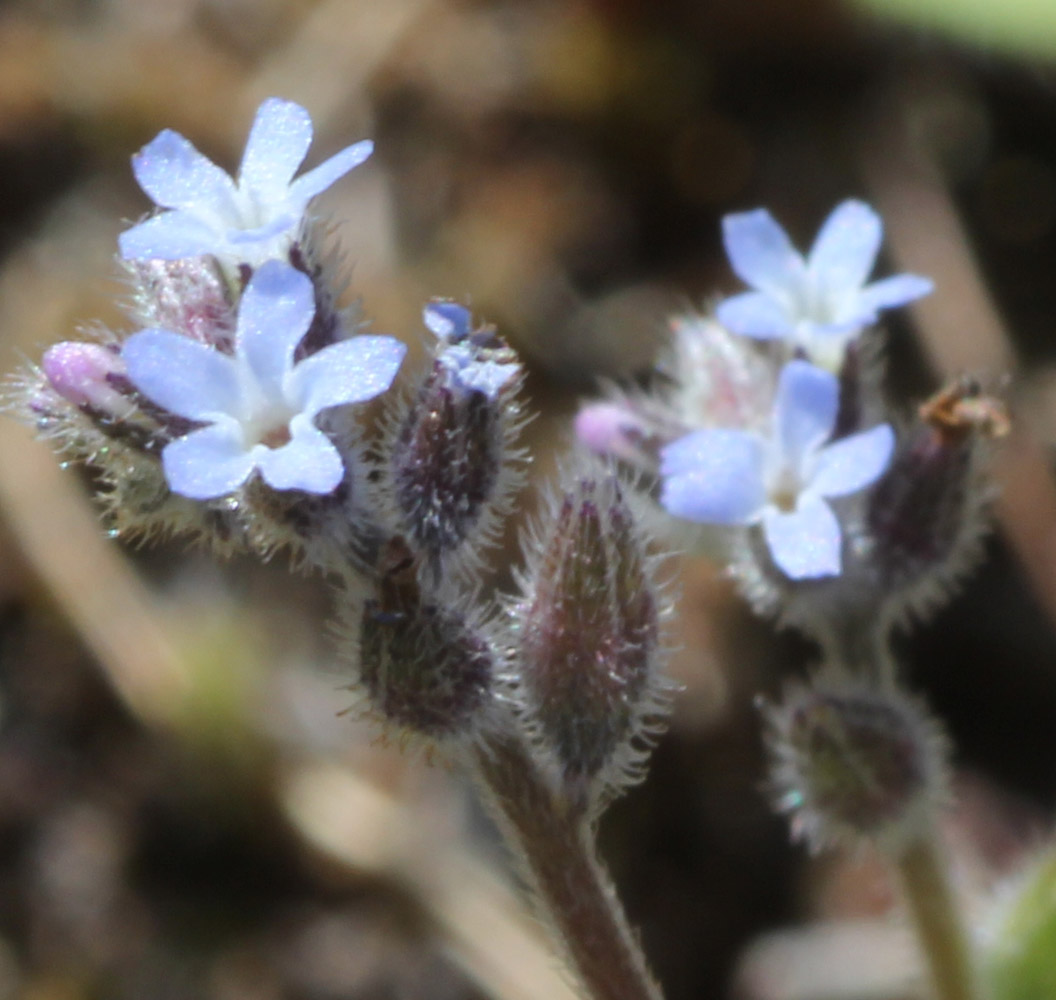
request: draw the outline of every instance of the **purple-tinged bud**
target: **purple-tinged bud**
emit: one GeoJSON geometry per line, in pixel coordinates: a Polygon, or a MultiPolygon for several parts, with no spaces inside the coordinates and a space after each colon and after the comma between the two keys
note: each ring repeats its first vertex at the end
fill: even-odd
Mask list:
{"type": "Polygon", "coordinates": [[[670,377],[677,387],[671,401],[675,411],[687,427],[727,427],[751,430],[766,430],[771,420],[777,368],[754,340],[733,333],[709,317],[691,315],[672,320],[672,346],[669,358],[661,364],[661,370],[670,377]]]}
{"type": "Polygon", "coordinates": [[[138,260],[126,262],[136,286],[134,299],[136,316],[143,327],[156,327],[184,334],[191,339],[228,351],[233,347],[236,315],[231,288],[216,261],[210,257],[194,257],[181,260],[138,260]]]}
{"type": "Polygon", "coordinates": [[[497,517],[518,480],[511,472],[512,442],[520,421],[514,396],[520,383],[520,366],[515,353],[488,327],[470,332],[467,312],[455,303],[435,303],[425,310],[426,324],[440,337],[433,363],[403,417],[397,423],[388,461],[389,490],[399,530],[427,566],[437,573],[447,557],[489,540],[497,517]]]}
{"type": "Polygon", "coordinates": [[[74,341],[55,344],[43,354],[41,367],[52,388],[67,401],[78,407],[98,415],[118,419],[128,415],[134,408],[134,404],[114,386],[126,384],[124,362],[118,353],[100,344],[74,341]]]}
{"type": "Polygon", "coordinates": [[[659,646],[659,601],[645,551],[618,481],[607,471],[577,479],[562,496],[547,526],[538,533],[537,557],[525,578],[526,599],[517,609],[519,633],[519,675],[529,720],[556,761],[566,791],[573,802],[585,806],[611,794],[637,777],[648,748],[648,738],[662,711],[657,665],[659,646]]]}
{"type": "Polygon", "coordinates": [[[793,686],[780,706],[766,706],[772,787],[777,809],[790,814],[793,838],[806,841],[813,850],[867,839],[895,852],[924,830],[946,794],[947,742],[936,723],[920,704],[893,688],[870,687],[864,682],[832,676],[818,678],[811,686],[793,686]]]}
{"type": "Polygon", "coordinates": [[[866,513],[866,527],[872,543],[868,560],[884,592],[898,592],[893,600],[902,605],[902,612],[928,610],[948,589],[948,585],[973,562],[986,525],[983,510],[990,497],[980,461],[992,440],[1006,435],[1010,423],[1002,403],[982,393],[977,384],[961,379],[942,390],[920,407],[918,422],[904,438],[887,473],[877,483],[870,496],[866,513]]]}
{"type": "Polygon", "coordinates": [[[493,696],[497,656],[486,634],[458,607],[422,590],[413,555],[402,539],[393,539],[382,553],[377,596],[364,601],[359,619],[358,672],[373,716],[406,732],[438,740],[471,736],[493,696]]]}
{"type": "Polygon", "coordinates": [[[577,439],[594,454],[615,459],[656,474],[659,464],[659,450],[666,441],[657,431],[655,425],[629,403],[600,402],[584,405],[575,418],[574,426],[577,439]]]}

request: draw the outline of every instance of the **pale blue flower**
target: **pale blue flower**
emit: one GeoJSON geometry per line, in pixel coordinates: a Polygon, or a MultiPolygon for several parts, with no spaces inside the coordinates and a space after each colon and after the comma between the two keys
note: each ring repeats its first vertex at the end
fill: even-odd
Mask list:
{"type": "Polygon", "coordinates": [[[272,488],[324,494],[334,491],[344,476],[343,460],[329,437],[315,425],[314,418],[324,409],[368,400],[389,388],[405,353],[405,346],[390,336],[358,336],[332,344],[294,364],[295,350],[309,328],[315,313],[313,284],[306,275],[279,261],[269,261],[256,270],[241,299],[232,356],[165,329],[147,329],[132,336],[121,349],[129,378],[140,392],[167,412],[206,425],[168,444],[162,454],[163,470],[172,492],[194,499],[210,499],[233,492],[256,470],[272,488]]]}
{"type": "Polygon", "coordinates": [[[835,425],[838,405],[838,381],[831,373],[800,360],[792,360],[781,371],[770,436],[734,429],[703,429],[687,434],[661,451],[662,503],[672,514],[695,522],[744,525],[761,523],[772,558],[781,571],[792,580],[839,575],[841,568],[841,528],[827,499],[855,493],[875,481],[888,466],[894,445],[894,433],[886,423],[826,445],[835,425]]]}
{"type": "Polygon", "coordinates": [[[877,320],[880,310],[904,305],[929,293],[934,288],[930,279],[906,273],[867,284],[882,241],[882,223],[878,215],[864,202],[850,200],[838,205],[823,225],[806,259],[792,245],[785,231],[764,208],[723,218],[724,244],[734,272],[754,290],[725,299],[717,308],[717,319],[733,332],[761,339],[786,339],[819,363],[835,368],[850,337],[877,320]]]}
{"type": "Polygon", "coordinates": [[[443,344],[436,357],[457,385],[466,390],[481,392],[493,401],[503,388],[518,374],[521,368],[510,351],[504,350],[488,328],[475,340],[472,329],[471,314],[465,307],[453,301],[438,299],[429,303],[423,310],[423,323],[443,344]]]}
{"type": "Polygon", "coordinates": [[[307,110],[292,102],[271,97],[260,105],[251,129],[236,181],[196,149],[184,136],[166,129],[132,158],[133,171],[140,186],[165,211],[127,230],[119,238],[121,256],[126,259],[179,259],[208,254],[254,265],[285,253],[298,231],[309,201],[370,156],[374,145],[369,141],[357,142],[295,180],[293,176],[304,159],[312,139],[312,124],[307,110]]]}

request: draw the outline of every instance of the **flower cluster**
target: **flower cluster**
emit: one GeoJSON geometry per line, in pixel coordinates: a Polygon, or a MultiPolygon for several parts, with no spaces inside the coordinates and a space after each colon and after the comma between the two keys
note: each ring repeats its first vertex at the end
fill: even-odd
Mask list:
{"type": "MultiPolygon", "coordinates": [[[[898,536],[885,512],[884,498],[903,496],[904,467],[916,433],[911,427],[900,442],[882,389],[881,332],[874,326],[880,310],[908,303],[932,290],[928,278],[905,274],[868,283],[881,242],[882,224],[874,211],[859,201],[846,201],[831,212],[808,255],[802,256],[770,214],[763,209],[727,216],[723,221],[724,242],[734,271],[754,288],[719,302],[714,317],[688,317],[674,323],[672,354],[660,367],[668,388],[660,394],[629,393],[584,407],[577,420],[578,437],[590,448],[631,464],[659,479],[659,503],[677,519],[723,527],[731,570],[758,609],[811,628],[853,592],[861,604],[870,593],[896,617],[905,610],[889,601],[896,590],[903,605],[917,601],[920,577],[945,573],[937,563],[894,548],[898,536]]],[[[950,523],[924,528],[961,539],[978,533],[959,529],[974,504],[964,479],[971,460],[947,461],[950,470],[937,492],[956,498],[949,505],[936,498],[928,508],[950,523]]],[[[980,435],[967,434],[957,444],[970,451],[980,435]]],[[[941,447],[933,455],[936,476],[947,454],[941,447]]],[[[905,536],[910,511],[897,514],[905,536]]],[[[941,548],[946,559],[958,545],[941,548]]]]}
{"type": "Polygon", "coordinates": [[[573,482],[564,488],[590,492],[582,506],[597,505],[601,535],[588,546],[563,522],[539,544],[572,548],[574,555],[533,565],[521,575],[526,599],[482,598],[474,574],[484,549],[497,539],[521,482],[521,361],[491,326],[479,323],[461,303],[435,298],[423,308],[427,362],[390,393],[407,351],[399,339],[360,333],[358,313],[336,307],[341,280],[320,244],[325,231],[308,213],[310,200],[371,154],[370,142],[359,142],[295,179],[312,138],[311,121],[303,107],[273,98],[258,109],[236,179],[166,129],[133,158],[134,175],[160,211],[120,235],[119,253],[133,286],[134,333],[56,344],[21,381],[18,408],[68,454],[97,466],[115,534],[195,533],[220,553],[284,551],[337,581],[351,664],[366,713],[405,733],[434,742],[470,740],[503,713],[583,808],[626,784],[643,752],[642,729],[657,713],[658,602],[640,540],[611,472],[591,466],[586,484],[573,482]],[[602,549],[609,559],[588,585],[594,604],[581,609],[583,639],[612,646],[606,662],[578,652],[575,715],[594,716],[596,732],[568,736],[563,700],[532,681],[552,674],[563,651],[548,646],[552,631],[575,612],[558,598],[567,591],[579,594],[579,559],[593,560],[602,549]],[[357,405],[385,395],[377,428],[360,421],[357,405]]]}

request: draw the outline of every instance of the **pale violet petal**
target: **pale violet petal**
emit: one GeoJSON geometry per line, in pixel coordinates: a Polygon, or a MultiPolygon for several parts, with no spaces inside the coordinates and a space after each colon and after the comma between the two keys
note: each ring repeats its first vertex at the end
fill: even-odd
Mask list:
{"type": "Polygon", "coordinates": [[[876,312],[882,309],[899,307],[931,293],[934,289],[934,283],[926,277],[910,274],[903,274],[886,278],[866,286],[859,295],[859,301],[863,310],[869,310],[875,318],[876,312]]]}
{"type": "Polygon", "coordinates": [[[273,488],[279,490],[295,489],[318,494],[328,494],[338,486],[344,475],[344,466],[338,451],[328,437],[313,425],[306,415],[301,414],[294,417],[290,424],[291,440],[282,447],[271,449],[263,445],[256,446],[253,450],[254,459],[264,480],[273,488]]]}
{"type": "Polygon", "coordinates": [[[792,299],[804,280],[806,269],[802,256],[795,250],[784,230],[764,208],[752,211],[728,215],[722,221],[725,248],[734,272],[751,287],[781,297],[792,299]]]}
{"type": "Polygon", "coordinates": [[[177,210],[162,213],[134,226],[118,236],[120,256],[127,260],[157,259],[164,260],[177,260],[222,252],[224,241],[214,227],[193,213],[177,210]]]}
{"type": "Polygon", "coordinates": [[[764,536],[774,562],[787,577],[794,580],[818,578],[839,575],[841,568],[841,530],[835,515],[824,500],[808,494],[800,497],[796,510],[787,513],[772,506],[767,508],[763,517],[764,536]]]}
{"type": "Polygon", "coordinates": [[[837,206],[825,221],[816,239],[808,259],[808,267],[817,286],[827,294],[847,293],[861,288],[873,269],[880,246],[883,232],[881,219],[871,207],[861,201],[849,200],[837,206]]]}
{"type": "Polygon", "coordinates": [[[457,302],[442,300],[433,300],[423,310],[423,324],[440,340],[458,340],[468,335],[471,324],[471,315],[469,310],[457,302]]]}
{"type": "Polygon", "coordinates": [[[169,444],[162,453],[163,470],[172,491],[191,499],[204,500],[222,496],[231,492],[243,483],[253,471],[254,463],[252,456],[244,447],[240,427],[236,421],[225,419],[220,423],[191,433],[169,444]]]}
{"type": "Polygon", "coordinates": [[[237,321],[237,352],[245,358],[267,398],[282,399],[284,379],[292,366],[295,349],[308,330],[315,313],[314,287],[306,274],[279,260],[268,260],[255,271],[243,295],[237,321]]]}
{"type": "Polygon", "coordinates": [[[285,200],[291,180],[307,154],[312,138],[312,125],[310,116],[306,109],[293,102],[276,98],[268,98],[258,108],[246,145],[239,173],[239,187],[246,192],[252,192],[263,203],[280,203],[285,200]]]}
{"type": "Polygon", "coordinates": [[[140,392],[163,409],[187,419],[210,422],[223,415],[238,416],[241,409],[241,396],[236,366],[230,358],[203,344],[172,332],[160,329],[148,329],[135,334],[123,344],[121,355],[127,367],[128,377],[140,392]]]}
{"type": "Polygon", "coordinates": [[[164,130],[132,157],[133,173],[144,192],[158,205],[165,208],[194,209],[205,214],[228,213],[234,204],[235,188],[229,175],[197,150],[185,137],[171,130],[164,130]]]}
{"type": "Polygon", "coordinates": [[[763,473],[763,443],[756,435],[728,429],[703,429],[681,438],[661,451],[661,474],[663,478],[661,502],[670,513],[696,522],[726,524],[747,523],[758,515],[766,501],[763,473]]]}
{"type": "Polygon", "coordinates": [[[716,310],[716,318],[728,330],[734,333],[759,339],[768,339],[792,336],[796,328],[789,319],[787,311],[781,304],[768,295],[760,292],[746,292],[726,299],[719,304],[716,310]]]}
{"type": "Polygon", "coordinates": [[[373,141],[363,140],[343,150],[300,177],[291,184],[289,191],[290,202],[302,210],[310,200],[327,189],[344,175],[369,158],[373,151],[373,141]]]}
{"type": "Polygon", "coordinates": [[[869,430],[849,436],[823,448],[818,454],[809,487],[821,496],[836,497],[856,492],[875,481],[887,468],[893,451],[895,439],[891,425],[883,424],[869,430]]]}
{"type": "Polygon", "coordinates": [[[787,363],[780,373],[775,410],[775,434],[787,465],[798,472],[807,456],[825,442],[832,432],[837,415],[839,386],[837,378],[829,372],[799,359],[787,363]]]}
{"type": "Polygon", "coordinates": [[[477,391],[484,394],[490,399],[495,399],[501,390],[520,370],[519,364],[479,360],[474,353],[474,349],[465,344],[456,344],[447,347],[438,355],[438,359],[451,374],[456,384],[467,390],[477,391]]]}
{"type": "Polygon", "coordinates": [[[407,346],[392,337],[363,335],[330,345],[298,363],[287,376],[284,385],[284,396],[290,404],[309,416],[314,416],[324,408],[360,402],[373,398],[389,388],[402,362],[407,346]]]}

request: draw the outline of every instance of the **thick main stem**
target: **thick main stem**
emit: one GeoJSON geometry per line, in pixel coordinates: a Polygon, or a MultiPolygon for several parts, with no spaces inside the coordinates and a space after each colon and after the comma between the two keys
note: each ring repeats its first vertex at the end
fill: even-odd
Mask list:
{"type": "Polygon", "coordinates": [[[650,974],[636,938],[629,927],[613,886],[595,856],[592,832],[583,816],[573,814],[552,790],[522,742],[516,736],[502,735],[487,739],[473,749],[473,764],[511,846],[519,857],[543,915],[557,937],[560,948],[590,1000],[663,1000],[659,989],[650,974]]]}
{"type": "Polygon", "coordinates": [[[967,935],[950,881],[948,869],[934,836],[923,836],[911,842],[897,861],[905,892],[930,969],[936,996],[941,1000],[979,1000],[977,981],[974,972],[967,935]]]}

